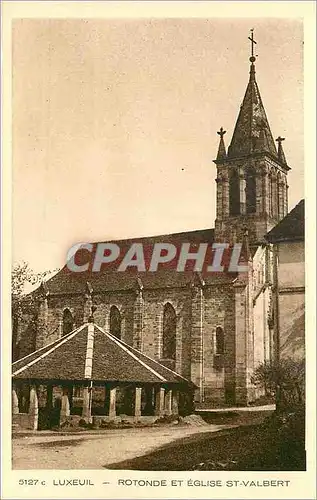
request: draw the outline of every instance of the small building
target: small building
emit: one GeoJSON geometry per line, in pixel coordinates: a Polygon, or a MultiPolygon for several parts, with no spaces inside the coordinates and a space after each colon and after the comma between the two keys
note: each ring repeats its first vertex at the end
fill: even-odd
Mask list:
{"type": "Polygon", "coordinates": [[[266,236],[267,240],[273,245],[273,265],[274,269],[273,278],[273,287],[275,310],[275,321],[276,335],[279,340],[278,345],[280,357],[304,357],[305,353],[305,239],[305,234],[304,227],[305,223],[304,200],[301,200],[286,217],[281,220],[266,236]]]}
{"type": "Polygon", "coordinates": [[[67,422],[77,423],[81,420],[98,425],[102,422],[116,421],[135,422],[152,422],[165,415],[184,415],[191,412],[191,403],[195,386],[185,378],[142,353],[104,330],[91,321],[85,324],[59,339],[13,363],[13,423],[21,428],[36,430],[52,428],[67,422]]]}

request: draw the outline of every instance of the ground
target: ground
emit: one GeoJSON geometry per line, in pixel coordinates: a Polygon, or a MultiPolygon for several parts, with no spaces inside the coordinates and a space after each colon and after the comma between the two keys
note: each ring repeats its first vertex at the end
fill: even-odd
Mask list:
{"type": "Polygon", "coordinates": [[[196,434],[218,431],[225,426],[219,425],[206,426],[208,427],[181,426],[121,429],[113,429],[90,434],[84,432],[72,435],[57,435],[53,433],[46,434],[28,435],[21,437],[17,436],[13,440],[13,469],[94,469],[107,468],[107,465],[135,458],[149,453],[162,446],[174,441],[196,434]]]}
{"type": "Polygon", "coordinates": [[[209,412],[204,414],[204,419],[197,415],[186,417],[188,423],[158,425],[153,427],[142,427],[96,430],[76,432],[58,432],[46,431],[35,433],[16,433],[13,439],[13,469],[115,469],[138,470],[296,470],[305,470],[305,412],[295,412],[279,416],[266,406],[266,411],[256,411],[250,408],[246,411],[209,412]]]}

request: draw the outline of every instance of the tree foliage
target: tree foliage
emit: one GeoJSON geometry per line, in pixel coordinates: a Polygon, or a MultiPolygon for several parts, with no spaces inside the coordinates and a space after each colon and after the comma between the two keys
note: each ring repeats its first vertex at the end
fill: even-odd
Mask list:
{"type": "Polygon", "coordinates": [[[259,365],[254,372],[251,380],[254,385],[264,388],[267,394],[275,396],[277,391],[280,391],[283,406],[288,407],[293,407],[302,405],[305,400],[305,359],[301,358],[291,358],[282,358],[279,362],[275,361],[267,361],[259,365]]]}
{"type": "MultiPolygon", "coordinates": [[[[21,305],[21,303],[26,293],[26,288],[28,284],[33,285],[39,284],[47,278],[51,274],[58,271],[58,269],[43,271],[45,272],[36,272],[32,270],[27,262],[23,261],[22,262],[16,263],[13,266],[11,277],[11,288],[12,308],[13,314],[18,314],[18,311],[21,305]]],[[[31,296],[29,301],[31,303],[31,296]]]]}

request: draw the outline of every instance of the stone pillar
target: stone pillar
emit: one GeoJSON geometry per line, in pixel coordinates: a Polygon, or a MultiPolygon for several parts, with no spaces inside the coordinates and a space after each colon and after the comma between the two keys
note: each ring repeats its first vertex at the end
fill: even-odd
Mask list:
{"type": "Polygon", "coordinates": [[[40,299],[39,305],[38,318],[38,326],[36,338],[36,350],[40,349],[40,348],[44,347],[48,332],[48,295],[43,294],[40,299]]]}
{"type": "Polygon", "coordinates": [[[38,399],[36,387],[35,385],[32,385],[30,389],[30,394],[29,415],[29,419],[30,429],[35,430],[39,429],[38,428],[38,399]]]}
{"type": "Polygon", "coordinates": [[[90,387],[84,387],[83,390],[83,401],[82,418],[86,420],[87,422],[91,422],[91,406],[92,392],[92,388],[90,387]]]}
{"type": "Polygon", "coordinates": [[[116,415],[116,387],[114,387],[110,389],[110,393],[109,410],[109,418],[111,419],[115,419],[116,415]]]}
{"type": "Polygon", "coordinates": [[[251,377],[253,372],[254,362],[254,341],[252,315],[252,293],[250,293],[250,288],[252,273],[251,265],[248,278],[248,283],[244,281],[234,283],[235,295],[235,349],[236,353],[235,374],[235,397],[237,405],[245,405],[252,400],[253,396],[254,388],[251,383],[251,377]]]}
{"type": "Polygon", "coordinates": [[[239,174],[239,182],[240,200],[240,214],[242,215],[246,213],[246,181],[244,172],[239,174]]]}
{"type": "Polygon", "coordinates": [[[203,291],[201,286],[193,286],[192,290],[191,309],[191,380],[198,388],[195,393],[195,402],[203,402],[204,389],[203,384],[204,371],[203,364],[203,324],[204,302],[203,291]]]}
{"type": "Polygon", "coordinates": [[[136,291],[136,297],[134,305],[133,316],[133,347],[137,349],[142,351],[143,347],[143,324],[144,304],[143,293],[142,291],[143,287],[141,284],[140,280],[138,280],[138,287],[136,291]]]}
{"type": "Polygon", "coordinates": [[[278,187],[277,191],[278,195],[278,217],[280,221],[284,216],[284,184],[282,179],[279,179],[277,180],[278,184],[277,188],[278,187]]]}
{"type": "Polygon", "coordinates": [[[228,175],[224,175],[222,181],[222,217],[225,218],[229,216],[229,180],[228,175]]]}
{"type": "Polygon", "coordinates": [[[165,414],[167,415],[171,415],[172,413],[172,390],[170,389],[166,391],[165,396],[165,414]]]}
{"type": "Polygon", "coordinates": [[[284,183],[285,192],[284,201],[285,205],[284,210],[284,214],[287,215],[288,213],[288,192],[289,186],[287,184],[286,175],[285,177],[285,185],[284,183]]]}
{"type": "Polygon", "coordinates": [[[155,415],[161,417],[164,415],[164,397],[165,389],[162,387],[161,387],[157,390],[156,394],[155,407],[155,415]]]}
{"type": "Polygon", "coordinates": [[[278,197],[277,188],[277,181],[276,174],[274,171],[271,175],[272,179],[272,201],[271,199],[272,207],[272,216],[275,218],[279,217],[278,216],[278,210],[277,195],[278,197]]]}
{"type": "Polygon", "coordinates": [[[216,190],[216,217],[222,220],[223,216],[223,180],[221,177],[217,177],[216,180],[217,185],[216,190]]]}
{"type": "Polygon", "coordinates": [[[268,214],[269,212],[269,179],[267,170],[264,168],[262,168],[261,176],[262,184],[262,213],[264,214],[268,214]]]}
{"type": "Polygon", "coordinates": [[[177,391],[172,391],[172,414],[174,415],[178,415],[179,410],[178,409],[178,401],[179,395],[177,391]]]}
{"type": "Polygon", "coordinates": [[[263,190],[262,183],[263,185],[262,176],[262,172],[257,172],[255,176],[256,186],[256,213],[259,214],[263,213],[263,190]]]}
{"type": "Polygon", "coordinates": [[[17,394],[17,391],[15,386],[13,386],[12,389],[12,414],[18,414],[19,412],[19,402],[17,394]]]}
{"type": "Polygon", "coordinates": [[[136,387],[135,390],[135,408],[134,412],[135,420],[138,420],[141,416],[141,404],[142,392],[142,388],[140,387],[136,387]]]}
{"type": "Polygon", "coordinates": [[[67,418],[70,414],[70,406],[68,394],[68,390],[67,388],[63,388],[63,394],[61,400],[60,422],[61,423],[67,419],[67,418]]]}

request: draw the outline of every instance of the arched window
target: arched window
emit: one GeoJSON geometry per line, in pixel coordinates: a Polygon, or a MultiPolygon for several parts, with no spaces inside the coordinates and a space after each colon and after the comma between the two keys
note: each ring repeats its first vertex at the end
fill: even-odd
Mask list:
{"type": "Polygon", "coordinates": [[[65,309],[63,313],[63,319],[62,330],[63,336],[66,335],[71,332],[74,328],[74,319],[72,314],[70,310],[69,309],[65,309]]]}
{"type": "Polygon", "coordinates": [[[121,315],[119,309],[115,306],[111,306],[110,311],[110,333],[120,339],[121,337],[121,315]]]}
{"type": "Polygon", "coordinates": [[[240,213],[240,198],[239,177],[238,173],[235,169],[234,171],[230,172],[229,183],[229,211],[230,215],[239,215],[240,213]]]}
{"type": "Polygon", "coordinates": [[[255,171],[252,167],[247,170],[246,177],[246,207],[247,213],[255,213],[256,211],[256,178],[255,171]]]}
{"type": "Polygon", "coordinates": [[[175,361],[176,357],[176,313],[173,307],[169,302],[164,306],[163,319],[163,348],[162,352],[163,356],[163,359],[169,359],[175,361]]]}
{"type": "Polygon", "coordinates": [[[224,354],[224,333],[222,328],[221,327],[217,327],[216,330],[216,354],[224,354]]]}
{"type": "Polygon", "coordinates": [[[274,198],[275,194],[274,183],[275,179],[274,178],[274,173],[271,171],[269,175],[269,214],[270,216],[274,216],[274,205],[275,207],[274,198]]]}

